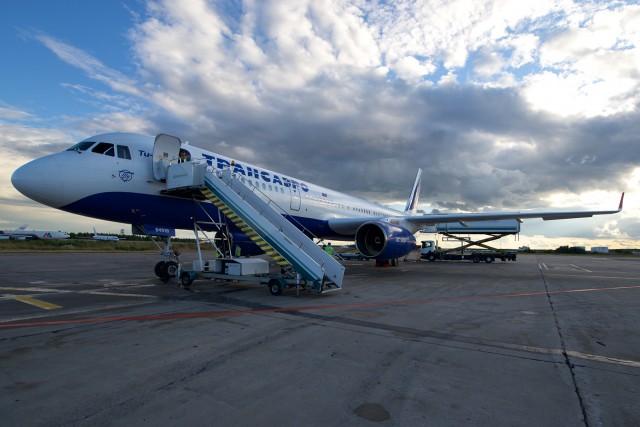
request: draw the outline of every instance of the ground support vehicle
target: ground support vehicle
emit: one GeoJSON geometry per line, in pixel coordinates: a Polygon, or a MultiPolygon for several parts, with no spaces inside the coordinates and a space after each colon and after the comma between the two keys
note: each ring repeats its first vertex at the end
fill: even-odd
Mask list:
{"type": "MultiPolygon", "coordinates": [[[[194,221],[194,232],[197,244],[198,259],[193,262],[191,270],[178,266],[177,276],[183,286],[190,286],[193,280],[200,278],[225,280],[252,281],[267,284],[272,295],[278,295],[287,287],[303,288],[308,286],[320,293],[341,288],[345,267],[316,244],[305,233],[286,218],[286,210],[279,206],[256,186],[251,185],[229,169],[211,170],[207,164],[188,161],[170,165],[166,172],[166,194],[179,194],[192,196],[195,206],[200,206],[210,221],[194,221]],[[254,246],[269,256],[280,269],[280,275],[269,274],[269,262],[263,259],[254,259],[232,256],[233,233],[229,232],[232,227],[251,241],[254,246]],[[211,243],[216,255],[205,262],[200,245],[200,232],[205,237],[205,241],[211,243]],[[211,218],[201,204],[202,198],[207,199],[219,209],[219,219],[211,218]],[[216,236],[211,240],[201,227],[205,224],[210,228],[217,229],[216,236]]],[[[180,142],[177,138],[166,136],[165,144],[179,146],[180,142]]]]}
{"type": "Polygon", "coordinates": [[[477,263],[483,261],[487,263],[491,263],[498,259],[502,261],[516,261],[517,254],[512,251],[480,250],[468,250],[467,247],[444,250],[440,249],[433,240],[422,241],[420,258],[431,261],[442,260],[468,260],[477,263]]]}
{"type": "Polygon", "coordinates": [[[181,268],[179,276],[180,284],[185,288],[191,286],[194,280],[204,279],[223,282],[230,282],[234,281],[259,283],[267,286],[272,295],[280,295],[284,289],[295,287],[297,292],[309,288],[321,293],[339,289],[323,283],[307,281],[299,275],[295,277],[289,277],[284,274],[277,274],[269,273],[269,263],[266,259],[254,258],[218,258],[205,261],[203,265],[199,260],[193,261],[192,269],[185,269],[181,268]]]}

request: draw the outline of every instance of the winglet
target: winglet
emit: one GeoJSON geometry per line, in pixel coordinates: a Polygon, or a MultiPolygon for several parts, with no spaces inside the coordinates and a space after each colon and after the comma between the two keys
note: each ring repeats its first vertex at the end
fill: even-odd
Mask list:
{"type": "Polygon", "coordinates": [[[417,209],[418,201],[420,193],[422,169],[418,169],[418,172],[411,192],[404,211],[406,213],[415,214],[417,209]]]}
{"type": "Polygon", "coordinates": [[[626,194],[623,192],[621,196],[620,202],[619,204],[618,211],[622,211],[623,207],[624,195],[626,194]]]}

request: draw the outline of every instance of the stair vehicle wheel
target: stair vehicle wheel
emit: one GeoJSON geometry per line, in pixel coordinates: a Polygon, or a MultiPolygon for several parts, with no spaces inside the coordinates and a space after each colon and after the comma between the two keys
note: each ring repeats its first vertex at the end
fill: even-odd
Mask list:
{"type": "Polygon", "coordinates": [[[164,277],[163,274],[164,267],[165,263],[165,261],[159,261],[155,266],[154,271],[157,277],[162,278],[164,277]]]}
{"type": "Polygon", "coordinates": [[[488,255],[488,256],[485,257],[485,262],[487,263],[491,263],[495,260],[494,259],[493,257],[488,255]]]}
{"type": "Polygon", "coordinates": [[[184,287],[189,287],[193,282],[193,280],[190,273],[186,271],[183,271],[180,276],[180,284],[184,287]]]}
{"type": "Polygon", "coordinates": [[[475,263],[479,263],[480,261],[480,257],[478,255],[474,255],[472,259],[473,262],[475,263]]]}
{"type": "Polygon", "coordinates": [[[429,254],[427,258],[428,260],[429,261],[434,262],[435,260],[436,259],[434,254],[432,253],[430,254],[429,254]]]}
{"type": "Polygon", "coordinates": [[[281,295],[282,291],[282,285],[280,281],[276,279],[271,279],[268,283],[269,290],[271,294],[272,295],[276,296],[281,295]]]}
{"type": "Polygon", "coordinates": [[[169,261],[164,264],[163,272],[163,276],[166,278],[171,278],[176,277],[178,270],[178,264],[173,261],[169,261]]]}

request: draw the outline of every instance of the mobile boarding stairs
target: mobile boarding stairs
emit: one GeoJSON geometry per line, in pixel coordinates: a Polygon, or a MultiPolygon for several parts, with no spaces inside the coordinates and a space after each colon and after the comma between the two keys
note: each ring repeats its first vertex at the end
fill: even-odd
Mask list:
{"type": "MultiPolygon", "coordinates": [[[[283,216],[284,211],[256,187],[243,183],[230,169],[216,170],[204,163],[186,161],[169,164],[166,169],[166,193],[191,191],[200,193],[217,207],[226,218],[231,221],[281,267],[281,275],[269,274],[269,262],[263,259],[233,258],[229,252],[221,249],[214,239],[213,243],[217,253],[216,259],[203,261],[198,233],[199,225],[194,223],[199,259],[193,262],[193,268],[189,270],[180,268],[178,275],[182,286],[189,286],[193,280],[198,278],[260,282],[267,285],[272,295],[279,295],[286,287],[304,288],[308,286],[320,293],[341,288],[344,274],[344,267],[283,216]]],[[[220,225],[223,231],[222,219],[220,225]]],[[[212,219],[211,224],[217,223],[212,219]]]]}

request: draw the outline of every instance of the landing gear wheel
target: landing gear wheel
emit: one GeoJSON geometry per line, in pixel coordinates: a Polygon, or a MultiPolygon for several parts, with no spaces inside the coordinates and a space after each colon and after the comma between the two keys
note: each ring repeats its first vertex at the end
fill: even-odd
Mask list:
{"type": "Polygon", "coordinates": [[[190,286],[193,282],[193,280],[190,273],[186,271],[185,271],[181,273],[180,278],[180,282],[182,286],[186,288],[190,286]]]}
{"type": "Polygon", "coordinates": [[[171,278],[176,277],[178,270],[178,264],[173,261],[169,261],[164,264],[163,269],[163,277],[166,278],[171,278]]]}
{"type": "Polygon", "coordinates": [[[276,279],[271,279],[268,283],[268,287],[271,294],[272,295],[276,296],[281,295],[282,291],[282,285],[280,281],[276,279]]]}
{"type": "Polygon", "coordinates": [[[155,266],[154,271],[157,277],[162,278],[164,277],[163,270],[164,272],[165,261],[159,261],[155,266]]]}

